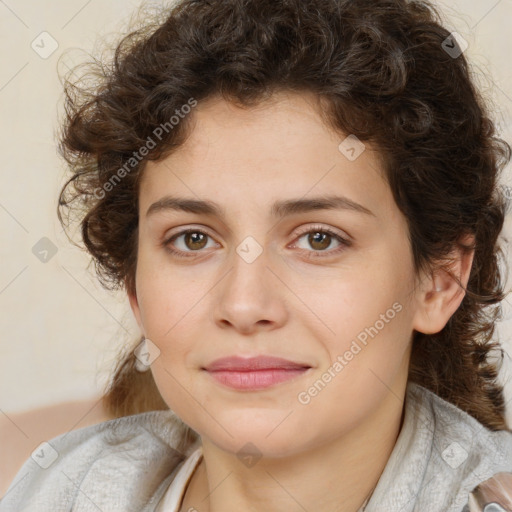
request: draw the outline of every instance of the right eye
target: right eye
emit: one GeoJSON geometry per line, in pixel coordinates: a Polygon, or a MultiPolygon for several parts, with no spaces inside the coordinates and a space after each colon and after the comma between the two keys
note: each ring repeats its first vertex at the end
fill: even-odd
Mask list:
{"type": "Polygon", "coordinates": [[[172,236],[164,241],[162,245],[171,253],[179,257],[193,257],[195,253],[199,252],[206,247],[208,238],[211,238],[209,234],[197,228],[189,228],[172,235],[172,236]],[[175,244],[175,241],[179,241],[181,239],[181,243],[175,244]],[[176,245],[181,245],[177,250],[176,245]]]}

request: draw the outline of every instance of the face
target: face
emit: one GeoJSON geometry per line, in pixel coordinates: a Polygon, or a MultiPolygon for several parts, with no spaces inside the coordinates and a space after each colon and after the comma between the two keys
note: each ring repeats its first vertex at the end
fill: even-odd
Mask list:
{"type": "Polygon", "coordinates": [[[150,367],[160,392],[171,409],[199,434],[233,454],[250,441],[263,453],[282,456],[310,449],[339,437],[363,423],[390,394],[389,390],[406,381],[411,338],[418,306],[415,297],[415,277],[406,223],[383,176],[378,156],[367,143],[363,152],[349,140],[340,145],[347,135],[332,132],[321,120],[312,96],[280,93],[256,108],[242,109],[215,97],[194,108],[193,129],[185,144],[164,160],[148,163],[141,182],[139,201],[139,240],[135,295],[130,295],[130,304],[143,334],[161,351],[150,367]],[[278,357],[308,366],[307,370],[286,373],[288,379],[259,389],[234,389],[203,369],[218,358],[230,356],[250,357],[262,355],[278,357]],[[168,198],[197,201],[194,208],[182,209],[168,198]],[[213,213],[197,207],[202,202],[212,203],[220,211],[213,213]]]}

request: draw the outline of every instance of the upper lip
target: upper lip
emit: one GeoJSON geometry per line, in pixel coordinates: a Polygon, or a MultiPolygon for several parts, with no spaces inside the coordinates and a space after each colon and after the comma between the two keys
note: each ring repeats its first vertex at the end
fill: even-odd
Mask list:
{"type": "Polygon", "coordinates": [[[260,356],[247,358],[236,356],[231,356],[218,359],[207,365],[204,369],[208,371],[220,371],[224,370],[237,371],[264,370],[265,369],[285,369],[290,370],[295,369],[310,368],[311,366],[307,364],[292,361],[281,358],[269,356],[260,356]]]}

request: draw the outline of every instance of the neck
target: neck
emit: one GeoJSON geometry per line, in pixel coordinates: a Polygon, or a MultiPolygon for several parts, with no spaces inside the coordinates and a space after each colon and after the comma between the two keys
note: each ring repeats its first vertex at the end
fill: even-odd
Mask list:
{"type": "Polygon", "coordinates": [[[357,512],[363,506],[377,484],[393,449],[402,426],[405,385],[398,391],[388,392],[383,400],[370,416],[349,431],[327,443],[288,457],[278,458],[261,458],[256,465],[248,468],[241,464],[236,454],[226,452],[206,439],[202,439],[203,458],[191,480],[183,500],[181,511],[197,510],[203,512],[233,512],[241,510],[250,510],[254,512],[321,510],[325,512],[357,512]]]}

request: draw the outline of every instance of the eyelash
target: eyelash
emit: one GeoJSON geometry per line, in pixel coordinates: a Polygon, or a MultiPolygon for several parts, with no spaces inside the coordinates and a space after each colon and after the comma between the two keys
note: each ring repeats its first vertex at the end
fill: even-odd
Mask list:
{"type": "MultiPolygon", "coordinates": [[[[312,226],[297,235],[297,239],[301,238],[305,235],[318,232],[330,235],[340,243],[340,245],[337,249],[328,251],[324,250],[325,251],[311,250],[313,251],[303,250],[309,253],[309,258],[315,258],[328,257],[336,255],[351,246],[351,242],[344,238],[334,231],[332,229],[321,226],[312,226]],[[328,256],[323,256],[325,252],[328,256]]],[[[209,234],[201,229],[195,228],[189,228],[174,234],[162,242],[162,246],[173,255],[179,257],[184,258],[195,257],[194,253],[198,253],[202,251],[186,251],[177,250],[171,247],[171,242],[172,242],[181,236],[191,233],[200,233],[212,238],[209,234]]]]}

